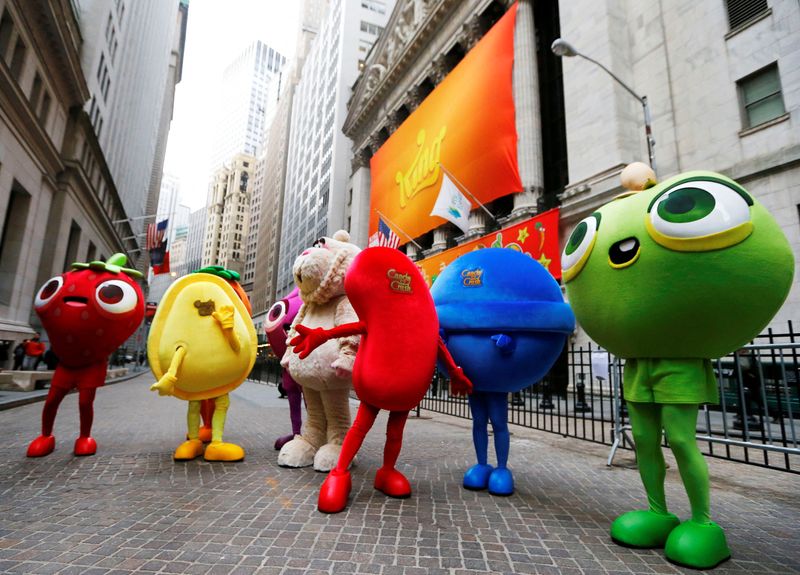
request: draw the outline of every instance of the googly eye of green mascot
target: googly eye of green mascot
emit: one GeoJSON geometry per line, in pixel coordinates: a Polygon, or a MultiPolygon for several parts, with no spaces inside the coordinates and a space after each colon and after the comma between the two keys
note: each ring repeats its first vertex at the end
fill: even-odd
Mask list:
{"type": "Polygon", "coordinates": [[[718,403],[718,388],[710,360],[728,354],[750,341],[766,326],[785,300],[793,280],[794,258],[782,230],[768,211],[734,180],[712,172],[686,172],[656,185],[651,168],[637,162],[627,167],[622,173],[624,187],[641,191],[623,194],[577,224],[569,238],[561,258],[568,298],[581,325],[592,339],[615,355],[626,359],[623,378],[641,478],[648,495],[649,510],[624,513],[613,522],[610,535],[616,542],[629,546],[647,548],[664,547],[667,559],[692,568],[710,568],[731,557],[722,528],[710,520],[708,467],[696,444],[695,433],[699,405],[718,403]],[[667,510],[664,487],[665,465],[661,449],[662,429],[666,434],[691,505],[691,519],[682,523],[667,510]]]}

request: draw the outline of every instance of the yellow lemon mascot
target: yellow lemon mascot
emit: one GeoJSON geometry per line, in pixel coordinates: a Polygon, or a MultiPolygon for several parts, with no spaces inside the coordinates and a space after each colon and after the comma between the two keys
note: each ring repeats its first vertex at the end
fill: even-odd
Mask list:
{"type": "Polygon", "coordinates": [[[241,446],[222,442],[223,429],[230,401],[228,394],[243,382],[253,367],[257,351],[257,337],[248,309],[247,297],[238,284],[239,274],[218,266],[211,266],[180,278],[171,285],[160,302],[153,320],[148,340],[148,358],[151,369],[158,381],[150,389],[162,395],[171,395],[189,402],[187,419],[188,439],[177,448],[173,456],[176,461],[191,460],[203,454],[206,461],[242,461],[245,454],[241,446]],[[205,449],[199,437],[201,402],[213,398],[215,405],[212,421],[212,441],[205,449]]]}

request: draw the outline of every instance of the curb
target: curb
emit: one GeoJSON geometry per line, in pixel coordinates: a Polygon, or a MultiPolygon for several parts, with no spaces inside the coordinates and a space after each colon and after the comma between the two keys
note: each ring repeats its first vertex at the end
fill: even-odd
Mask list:
{"type": "MultiPolygon", "coordinates": [[[[31,392],[11,392],[14,393],[26,393],[25,397],[15,398],[11,398],[6,401],[0,400],[0,411],[8,410],[14,408],[37,402],[45,401],[50,389],[44,389],[31,392]]],[[[106,380],[104,386],[111,385],[129,380],[147,373],[147,370],[144,370],[112,379],[106,380]]]]}

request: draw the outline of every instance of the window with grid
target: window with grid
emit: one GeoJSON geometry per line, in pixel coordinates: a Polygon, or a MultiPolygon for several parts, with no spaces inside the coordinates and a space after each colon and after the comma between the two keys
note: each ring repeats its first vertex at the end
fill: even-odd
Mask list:
{"type": "Polygon", "coordinates": [[[736,29],[750,21],[760,16],[768,10],[767,0],[726,0],[726,5],[730,30],[736,29]]]}
{"type": "Polygon", "coordinates": [[[744,128],[751,128],[770,121],[783,115],[785,111],[778,68],[776,62],[742,79],[737,82],[742,106],[742,112],[744,128]]]}

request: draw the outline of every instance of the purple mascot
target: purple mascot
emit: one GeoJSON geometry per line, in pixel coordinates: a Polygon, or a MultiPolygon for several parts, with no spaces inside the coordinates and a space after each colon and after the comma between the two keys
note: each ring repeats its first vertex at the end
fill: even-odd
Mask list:
{"type": "MultiPolygon", "coordinates": [[[[275,303],[269,310],[265,324],[265,331],[269,342],[276,356],[281,359],[286,351],[287,347],[286,341],[289,330],[302,304],[297,287],[294,288],[285,298],[275,303]]],[[[280,450],[283,445],[301,433],[302,415],[302,409],[301,386],[293,380],[285,368],[282,375],[282,385],[289,402],[292,433],[278,438],[274,445],[276,450],[280,450]]]]}

